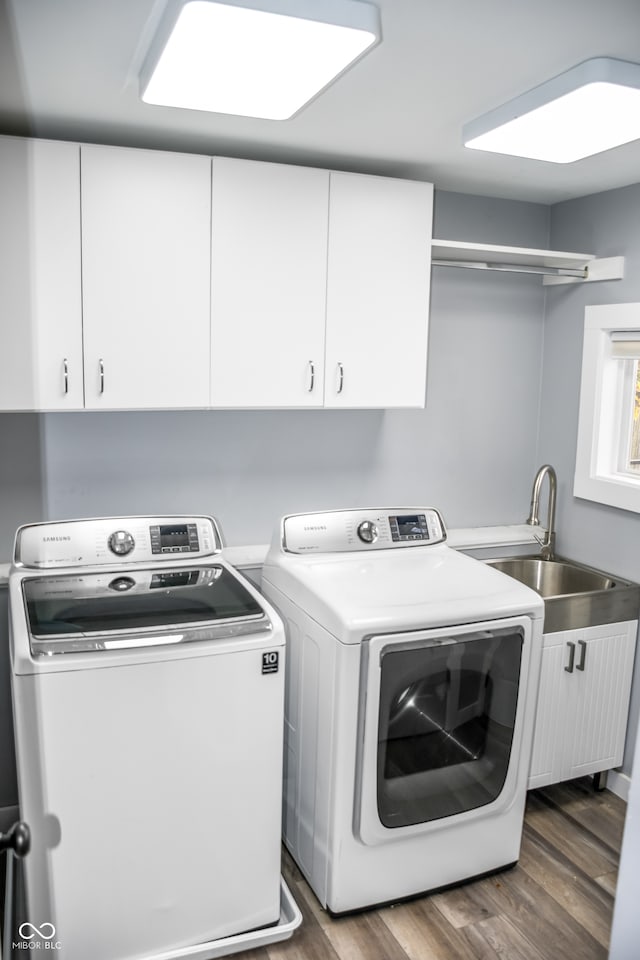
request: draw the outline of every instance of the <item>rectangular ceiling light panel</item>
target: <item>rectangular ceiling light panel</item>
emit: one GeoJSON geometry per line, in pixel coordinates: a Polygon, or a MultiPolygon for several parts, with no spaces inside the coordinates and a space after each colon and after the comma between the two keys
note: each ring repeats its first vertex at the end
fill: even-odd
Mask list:
{"type": "Polygon", "coordinates": [[[141,98],[148,103],[268,119],[288,119],[355,61],[378,42],[380,34],[379,11],[374,5],[357,0],[187,0],[171,8],[145,64],[141,77],[141,98]]]}
{"type": "Polygon", "coordinates": [[[466,125],[463,130],[464,145],[470,148],[556,163],[569,163],[640,138],[640,65],[606,58],[597,58],[585,62],[501,106],[466,125]]]}

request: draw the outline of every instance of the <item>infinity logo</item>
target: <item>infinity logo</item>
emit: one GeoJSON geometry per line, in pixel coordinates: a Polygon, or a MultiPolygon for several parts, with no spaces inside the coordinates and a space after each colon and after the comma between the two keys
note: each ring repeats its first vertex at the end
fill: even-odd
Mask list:
{"type": "Polygon", "coordinates": [[[56,932],[54,925],[48,922],[43,923],[40,928],[29,922],[23,922],[19,928],[19,934],[23,939],[30,940],[37,935],[46,940],[52,940],[56,932]],[[24,932],[28,927],[34,932],[28,933],[24,932]],[[51,932],[49,933],[45,932],[45,928],[51,932]]]}

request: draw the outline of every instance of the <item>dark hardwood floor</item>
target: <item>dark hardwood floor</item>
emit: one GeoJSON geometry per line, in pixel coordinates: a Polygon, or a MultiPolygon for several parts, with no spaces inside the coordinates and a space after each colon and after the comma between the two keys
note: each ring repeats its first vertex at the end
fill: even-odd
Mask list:
{"type": "Polygon", "coordinates": [[[236,955],[237,960],[561,960],[607,960],[617,869],[626,805],[609,791],[594,793],[590,777],[530,792],[528,799],[520,861],[514,868],[455,889],[387,907],[337,919],[329,918],[287,854],[283,874],[303,914],[303,922],[290,940],[236,955]]]}

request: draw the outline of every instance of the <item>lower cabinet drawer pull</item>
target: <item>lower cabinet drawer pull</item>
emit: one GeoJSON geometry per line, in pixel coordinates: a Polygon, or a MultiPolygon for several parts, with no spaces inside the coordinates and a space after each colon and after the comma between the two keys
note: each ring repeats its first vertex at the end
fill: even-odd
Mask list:
{"type": "Polygon", "coordinates": [[[575,651],[576,643],[568,641],[567,645],[569,648],[569,664],[564,667],[565,671],[571,673],[574,669],[575,655],[575,651]]]}
{"type": "Polygon", "coordinates": [[[584,671],[585,667],[587,644],[585,640],[579,640],[577,645],[581,648],[580,653],[580,660],[575,669],[579,671],[584,671]]]}

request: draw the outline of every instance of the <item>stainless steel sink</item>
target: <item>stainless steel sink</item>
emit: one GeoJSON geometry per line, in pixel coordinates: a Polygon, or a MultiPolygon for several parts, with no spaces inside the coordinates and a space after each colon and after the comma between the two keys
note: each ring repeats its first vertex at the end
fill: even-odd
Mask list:
{"type": "Polygon", "coordinates": [[[530,587],[545,599],[545,633],[634,619],[638,618],[640,606],[640,585],[564,558],[547,559],[527,556],[496,559],[485,562],[530,587]]]}
{"type": "Polygon", "coordinates": [[[529,557],[523,558],[519,557],[490,561],[491,565],[535,590],[544,598],[576,594],[614,588],[616,581],[607,575],[575,564],[566,560],[549,560],[529,557]]]}

